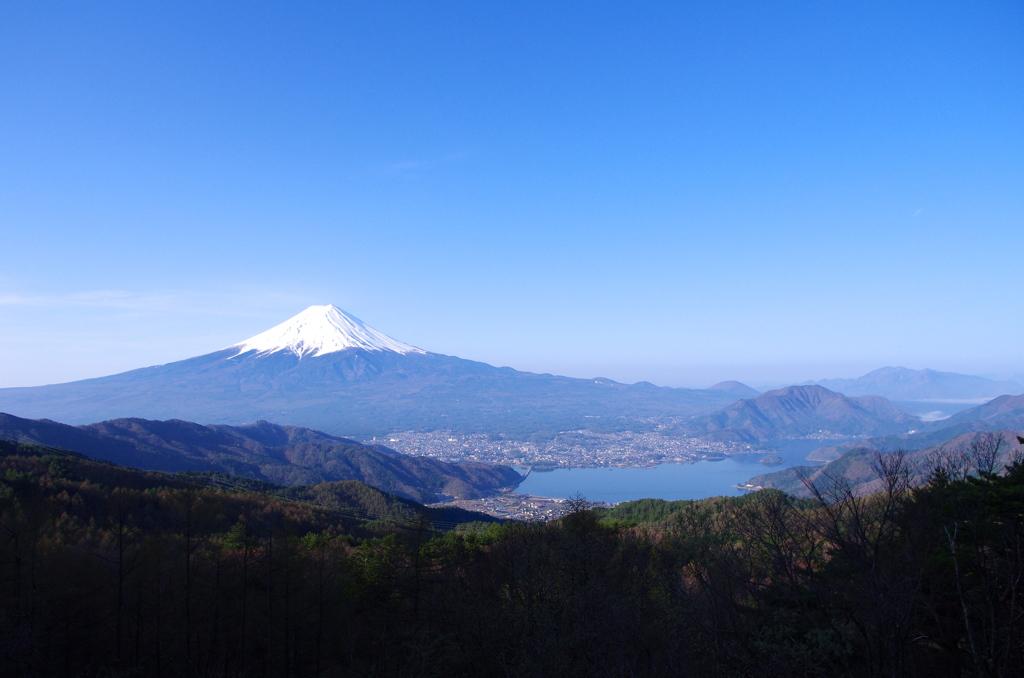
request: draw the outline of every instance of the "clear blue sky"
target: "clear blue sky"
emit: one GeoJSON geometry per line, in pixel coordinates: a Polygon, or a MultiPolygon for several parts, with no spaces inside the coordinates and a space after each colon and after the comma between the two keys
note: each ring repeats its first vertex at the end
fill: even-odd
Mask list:
{"type": "Polygon", "coordinates": [[[610,3],[594,2],[0,3],[0,386],[30,385],[97,376],[209,352],[257,333],[312,304],[334,303],[398,339],[432,350],[526,370],[700,387],[728,377],[758,384],[855,375],[887,364],[971,372],[1024,373],[1024,3],[1004,2],[610,3]]]}

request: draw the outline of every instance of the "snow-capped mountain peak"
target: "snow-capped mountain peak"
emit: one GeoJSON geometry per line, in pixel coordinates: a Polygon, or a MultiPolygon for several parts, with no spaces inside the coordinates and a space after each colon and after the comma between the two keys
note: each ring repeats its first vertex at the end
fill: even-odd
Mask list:
{"type": "Polygon", "coordinates": [[[292,353],[301,358],[321,355],[353,348],[371,351],[390,351],[402,354],[427,352],[413,346],[397,341],[370,327],[357,318],[332,305],[310,307],[286,321],[266,331],[228,348],[238,350],[237,356],[255,350],[261,355],[284,351],[292,353]]]}

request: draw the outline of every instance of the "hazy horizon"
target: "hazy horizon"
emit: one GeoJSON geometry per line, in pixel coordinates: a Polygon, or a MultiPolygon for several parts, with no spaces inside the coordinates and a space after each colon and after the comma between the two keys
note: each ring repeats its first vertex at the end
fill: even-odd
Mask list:
{"type": "MultiPolygon", "coordinates": [[[[974,374],[998,380],[1016,380],[1020,383],[1024,374],[1007,371],[992,371],[972,370],[969,362],[965,370],[912,363],[896,363],[878,364],[834,361],[830,362],[791,364],[731,364],[663,365],[625,362],[605,364],[563,358],[559,360],[534,357],[530,365],[471,354],[458,354],[430,346],[415,344],[426,350],[534,373],[548,373],[580,378],[607,378],[624,383],[649,382],[661,386],[705,388],[723,381],[735,380],[762,391],[788,385],[835,378],[856,378],[882,367],[902,367],[974,374]]],[[[177,356],[170,346],[173,358],[143,364],[109,363],[108,371],[99,372],[101,365],[74,359],[82,354],[67,342],[62,347],[67,353],[59,354],[48,372],[58,376],[52,381],[0,384],[0,388],[43,385],[92,378],[181,360],[213,352],[244,340],[249,337],[236,337],[216,343],[217,333],[211,332],[207,339],[213,342],[191,354],[177,356]]],[[[144,350],[125,352],[140,359],[156,353],[144,343],[147,338],[143,332],[139,346],[124,342],[118,346],[122,349],[133,348],[144,350]]],[[[206,322],[216,325],[219,318],[206,317],[206,322]]],[[[253,333],[268,329],[269,325],[253,333]]],[[[404,338],[392,336],[400,342],[404,338]]]]}

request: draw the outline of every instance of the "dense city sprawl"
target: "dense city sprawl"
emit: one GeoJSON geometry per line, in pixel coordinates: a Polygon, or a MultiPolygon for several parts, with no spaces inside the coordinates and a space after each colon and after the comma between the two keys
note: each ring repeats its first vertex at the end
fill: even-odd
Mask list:
{"type": "Polygon", "coordinates": [[[480,434],[463,434],[445,431],[395,433],[365,441],[370,444],[382,445],[405,454],[430,457],[450,462],[477,461],[523,467],[647,467],[666,462],[684,463],[754,452],[754,445],[715,442],[697,438],[671,436],[656,432],[634,432],[600,433],[578,430],[559,433],[546,440],[520,440],[509,437],[480,434]]]}

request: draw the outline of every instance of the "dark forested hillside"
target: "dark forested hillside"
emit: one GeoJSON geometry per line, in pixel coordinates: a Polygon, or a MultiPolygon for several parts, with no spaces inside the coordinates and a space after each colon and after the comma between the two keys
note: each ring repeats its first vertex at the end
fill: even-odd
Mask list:
{"type": "Polygon", "coordinates": [[[381,496],[375,522],[348,503],[353,495],[376,491],[341,484],[291,490],[293,498],[266,493],[260,482],[148,474],[3,442],[0,452],[0,676],[747,676],[792,678],[796,676],[1019,676],[1024,669],[1024,465],[997,472],[990,459],[950,458],[933,470],[927,486],[914,491],[899,455],[877,458],[883,491],[865,498],[848,493],[841,484],[821,484],[812,500],[796,500],[778,491],[691,502],[636,502],[600,512],[575,499],[564,519],[546,524],[472,525],[443,533],[432,528],[430,516],[403,518],[406,504],[381,496]]]}
{"type": "MultiPolygon", "coordinates": [[[[837,456],[823,466],[797,466],[770,473],[757,475],[747,481],[750,486],[778,489],[797,496],[808,497],[812,494],[807,482],[829,478],[844,482],[855,495],[866,495],[879,491],[882,486],[875,467],[875,461],[880,451],[899,449],[896,445],[887,449],[878,443],[889,438],[874,438],[835,447],[837,456]]],[[[902,453],[912,485],[925,484],[938,460],[959,456],[974,457],[992,454],[1001,466],[1024,453],[1016,431],[983,431],[953,436],[939,443],[918,449],[904,449],[902,453]]]]}
{"type": "Polygon", "coordinates": [[[203,425],[179,420],[159,421],[140,419],[121,419],[74,427],[47,420],[29,420],[0,413],[0,438],[68,449],[98,459],[149,470],[168,471],[213,471],[291,485],[343,480],[358,480],[388,492],[429,503],[438,492],[460,498],[473,498],[520,483],[522,476],[511,468],[473,462],[454,464],[428,458],[404,455],[381,447],[373,447],[305,428],[259,422],[245,426],[203,425]]]}

